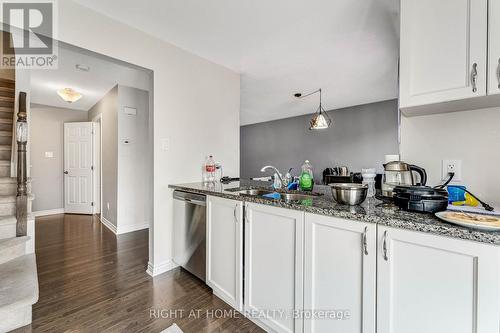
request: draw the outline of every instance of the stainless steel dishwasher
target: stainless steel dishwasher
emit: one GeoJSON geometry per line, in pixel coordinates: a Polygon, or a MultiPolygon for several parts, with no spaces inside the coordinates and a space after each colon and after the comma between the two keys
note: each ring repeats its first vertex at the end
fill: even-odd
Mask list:
{"type": "Polygon", "coordinates": [[[174,203],[174,223],[173,227],[174,261],[179,265],[205,282],[206,271],[206,196],[202,195],[175,190],[173,193],[174,203]]]}

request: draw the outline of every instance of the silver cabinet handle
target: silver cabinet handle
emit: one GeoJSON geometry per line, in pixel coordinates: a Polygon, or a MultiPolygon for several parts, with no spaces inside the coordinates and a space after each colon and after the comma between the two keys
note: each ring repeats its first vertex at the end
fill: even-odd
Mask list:
{"type": "Polygon", "coordinates": [[[387,240],[387,231],[384,232],[383,241],[383,257],[385,261],[388,261],[388,257],[387,240]]]}
{"type": "Polygon", "coordinates": [[[498,86],[499,90],[500,88],[500,57],[498,60],[497,73],[497,78],[499,83],[498,86]]]}
{"type": "Polygon", "coordinates": [[[477,78],[478,74],[477,69],[477,63],[475,63],[472,65],[471,80],[472,86],[472,90],[473,92],[477,92],[477,78]]]}
{"type": "Polygon", "coordinates": [[[236,204],[234,208],[233,214],[235,222],[236,222],[237,224],[238,220],[236,213],[238,204],[236,204]]]}
{"type": "Polygon", "coordinates": [[[368,253],[367,244],[367,227],[365,227],[363,235],[363,244],[364,254],[366,255],[370,254],[368,253]]]}

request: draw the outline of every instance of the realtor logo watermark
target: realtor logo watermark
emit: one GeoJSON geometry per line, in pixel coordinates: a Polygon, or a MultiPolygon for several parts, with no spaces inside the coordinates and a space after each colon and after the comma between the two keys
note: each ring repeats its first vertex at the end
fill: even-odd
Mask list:
{"type": "Polygon", "coordinates": [[[33,0],[29,2],[14,0],[0,0],[0,7],[3,26],[3,31],[1,38],[0,68],[52,69],[57,69],[58,52],[57,41],[57,15],[56,0],[33,0]]]}

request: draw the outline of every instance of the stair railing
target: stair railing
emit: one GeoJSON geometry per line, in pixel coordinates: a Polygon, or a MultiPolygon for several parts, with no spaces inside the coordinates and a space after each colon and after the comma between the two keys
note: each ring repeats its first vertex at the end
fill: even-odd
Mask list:
{"type": "Polygon", "coordinates": [[[16,130],[17,152],[17,185],[16,208],[16,216],[17,220],[16,229],[16,234],[18,237],[27,235],[28,209],[27,169],[27,152],[28,130],[26,106],[26,92],[19,92],[19,110],[17,115],[16,130]]]}

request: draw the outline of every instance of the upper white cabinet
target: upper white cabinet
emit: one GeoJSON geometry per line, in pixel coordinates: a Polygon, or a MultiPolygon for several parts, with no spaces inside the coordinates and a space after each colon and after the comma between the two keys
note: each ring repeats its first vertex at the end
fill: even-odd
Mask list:
{"type": "Polygon", "coordinates": [[[486,95],[487,79],[487,63],[488,7],[487,0],[401,0],[400,63],[400,107],[404,108],[457,100],[486,95]]]}
{"type": "Polygon", "coordinates": [[[500,290],[499,286],[500,252],[499,247],[392,228],[378,227],[378,247],[377,332],[392,333],[441,333],[445,332],[462,333],[488,333],[499,332],[500,312],[500,290]]]}
{"type": "Polygon", "coordinates": [[[488,94],[492,95],[495,94],[500,94],[500,0],[489,0],[489,36],[488,40],[489,44],[489,69],[488,76],[489,80],[488,85],[488,94]]]}
{"type": "Polygon", "coordinates": [[[215,197],[207,197],[207,225],[206,229],[207,235],[206,248],[206,282],[213,290],[214,294],[239,311],[243,309],[243,207],[242,202],[215,197]]]}
{"type": "Polygon", "coordinates": [[[305,213],[304,295],[304,309],[313,313],[318,313],[337,310],[341,317],[328,319],[322,318],[304,319],[304,333],[356,332],[375,333],[376,301],[376,252],[377,232],[376,225],[305,213]]]}
{"type": "Polygon", "coordinates": [[[250,203],[246,203],[245,244],[245,311],[250,314],[255,314],[259,317],[257,321],[268,330],[279,332],[302,332],[302,320],[292,315],[294,310],[300,311],[303,307],[303,238],[304,212],[250,203]]]}

